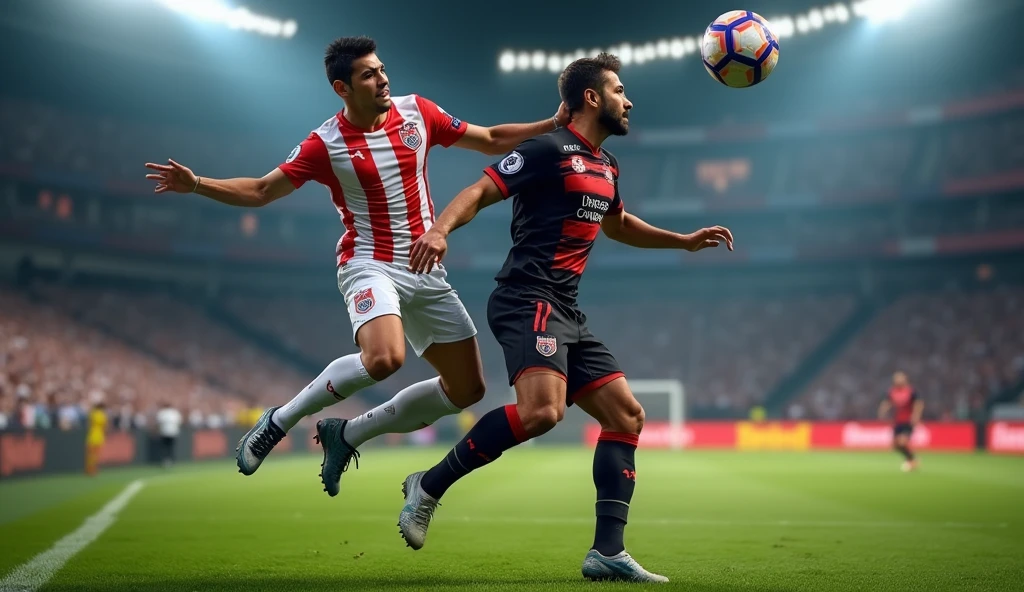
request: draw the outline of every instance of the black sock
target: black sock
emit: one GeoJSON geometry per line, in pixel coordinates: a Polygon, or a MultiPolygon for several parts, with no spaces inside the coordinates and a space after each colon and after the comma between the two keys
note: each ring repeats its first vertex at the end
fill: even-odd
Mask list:
{"type": "Polygon", "coordinates": [[[910,449],[908,445],[898,447],[898,450],[903,454],[907,461],[914,461],[914,455],[910,449]]]}
{"type": "Polygon", "coordinates": [[[638,440],[638,435],[610,432],[601,432],[595,451],[593,469],[593,477],[597,492],[596,512],[597,520],[593,548],[605,556],[612,556],[624,551],[623,537],[628,515],[629,505],[634,491],[636,475],[634,458],[638,440]]]}
{"type": "Polygon", "coordinates": [[[472,471],[497,459],[505,451],[528,439],[515,405],[509,405],[492,410],[484,415],[442,461],[429,470],[422,479],[421,486],[428,495],[438,499],[459,479],[472,471]]]}

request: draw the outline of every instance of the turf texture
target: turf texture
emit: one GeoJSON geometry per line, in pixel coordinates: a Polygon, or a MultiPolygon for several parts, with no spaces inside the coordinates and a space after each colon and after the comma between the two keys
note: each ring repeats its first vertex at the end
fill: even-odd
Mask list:
{"type": "MultiPolygon", "coordinates": [[[[329,498],[318,483],[319,457],[271,457],[253,477],[242,477],[231,464],[218,462],[161,469],[106,470],[97,478],[73,475],[0,483],[0,577],[54,544],[136,479],[146,484],[109,529],[65,565],[43,590],[332,590],[636,590],[636,585],[585,582],[578,571],[592,540],[594,493],[590,449],[531,447],[512,451],[453,487],[438,510],[424,550],[407,549],[396,528],[403,477],[443,458],[442,449],[373,449],[365,451],[359,469],[345,473],[340,496],[329,498]]],[[[637,482],[626,539],[628,551],[649,570],[669,576],[673,582],[658,589],[700,591],[781,590],[1024,590],[1024,457],[924,454],[920,472],[902,474],[898,456],[888,453],[754,453],[638,451],[637,482]]]]}

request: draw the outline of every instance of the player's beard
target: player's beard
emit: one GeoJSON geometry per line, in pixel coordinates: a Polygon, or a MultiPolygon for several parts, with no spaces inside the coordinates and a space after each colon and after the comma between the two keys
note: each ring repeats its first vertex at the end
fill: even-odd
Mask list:
{"type": "Polygon", "coordinates": [[[613,135],[620,136],[624,136],[628,134],[628,122],[623,115],[616,115],[609,107],[606,103],[602,108],[600,112],[598,122],[613,135]]]}

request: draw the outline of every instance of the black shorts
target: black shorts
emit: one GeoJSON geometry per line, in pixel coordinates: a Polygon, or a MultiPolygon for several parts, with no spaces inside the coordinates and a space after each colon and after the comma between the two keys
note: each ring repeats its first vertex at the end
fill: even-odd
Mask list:
{"type": "Polygon", "coordinates": [[[533,287],[519,285],[499,284],[489,298],[487,314],[488,323],[494,336],[503,349],[510,386],[528,369],[541,367],[555,370],[563,375],[567,384],[567,402],[570,406],[574,399],[620,377],[624,376],[617,362],[605,345],[596,339],[586,326],[586,317],[575,304],[555,297],[543,290],[533,287]]]}
{"type": "Polygon", "coordinates": [[[913,429],[913,425],[910,423],[895,423],[893,430],[894,436],[906,435],[908,436],[912,435],[913,429]]]}

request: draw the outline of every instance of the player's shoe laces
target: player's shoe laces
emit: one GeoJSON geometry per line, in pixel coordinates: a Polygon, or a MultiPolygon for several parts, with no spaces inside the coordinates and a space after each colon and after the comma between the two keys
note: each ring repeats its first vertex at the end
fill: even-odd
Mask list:
{"type": "Polygon", "coordinates": [[[236,449],[236,463],[241,474],[251,475],[256,471],[273,448],[285,437],[286,433],[271,420],[272,415],[280,407],[272,407],[264,412],[254,426],[241,438],[236,449]]]}
{"type": "Polygon", "coordinates": [[[346,472],[354,457],[357,469],[359,454],[356,449],[345,441],[343,434],[348,421],[334,418],[319,420],[316,425],[317,434],[314,438],[323,447],[323,459],[320,476],[325,490],[329,496],[336,496],[340,491],[340,481],[342,473],[346,472]]]}
{"type": "Polygon", "coordinates": [[[585,578],[594,581],[620,581],[658,583],[666,583],[670,581],[667,577],[649,572],[637,563],[627,552],[623,551],[611,557],[606,557],[592,548],[586,556],[582,566],[582,573],[585,578]]]}
{"type": "Polygon", "coordinates": [[[408,476],[404,482],[402,489],[406,502],[400,514],[398,524],[401,534],[408,546],[415,550],[422,548],[424,544],[428,527],[439,502],[424,491],[420,485],[421,480],[425,472],[417,472],[408,476]]]}

